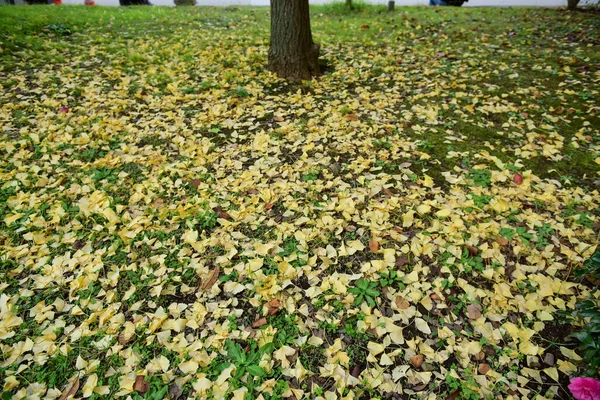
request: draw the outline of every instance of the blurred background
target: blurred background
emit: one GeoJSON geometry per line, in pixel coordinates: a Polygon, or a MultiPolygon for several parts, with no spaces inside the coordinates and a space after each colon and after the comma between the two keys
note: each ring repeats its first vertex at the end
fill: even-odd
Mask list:
{"type": "MultiPolygon", "coordinates": [[[[462,6],[471,7],[494,6],[529,6],[552,7],[559,7],[566,6],[568,0],[470,0],[462,6]]],[[[216,6],[229,6],[233,5],[246,6],[269,6],[269,0],[197,0],[197,5],[216,6]]],[[[429,5],[429,0],[396,0],[396,6],[429,5]]],[[[113,6],[119,6],[119,0],[95,0],[96,5],[113,6]]],[[[175,5],[173,0],[150,0],[153,5],[173,6],[175,5]]],[[[0,0],[0,4],[6,3],[25,4],[25,0],[0,0]]],[[[63,0],[63,4],[83,4],[83,0],[63,0]]],[[[334,0],[310,0],[310,4],[321,4],[333,1],[334,0]]],[[[387,0],[373,0],[369,3],[374,3],[387,4],[387,0]]]]}

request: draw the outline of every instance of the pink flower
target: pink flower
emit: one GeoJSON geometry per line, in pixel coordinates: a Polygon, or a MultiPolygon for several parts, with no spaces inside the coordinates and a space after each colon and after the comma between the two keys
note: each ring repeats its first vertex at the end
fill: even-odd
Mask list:
{"type": "Polygon", "coordinates": [[[580,400],[600,400],[600,381],[593,378],[584,378],[578,377],[576,378],[572,378],[568,387],[575,399],[580,400]]]}

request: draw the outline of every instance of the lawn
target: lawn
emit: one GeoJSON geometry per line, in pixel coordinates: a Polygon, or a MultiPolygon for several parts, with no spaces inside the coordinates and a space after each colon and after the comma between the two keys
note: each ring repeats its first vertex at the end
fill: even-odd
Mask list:
{"type": "Polygon", "coordinates": [[[288,85],[266,70],[269,33],[268,8],[125,8],[29,6],[0,8],[0,393],[3,399],[47,398],[216,399],[449,399],[568,398],[568,379],[586,372],[577,341],[566,335],[579,329],[567,316],[595,287],[577,273],[595,250],[600,226],[600,21],[599,14],[548,9],[397,8],[392,14],[370,6],[350,13],[335,5],[312,8],[312,34],[321,47],[324,75],[300,85],[288,85]]]}

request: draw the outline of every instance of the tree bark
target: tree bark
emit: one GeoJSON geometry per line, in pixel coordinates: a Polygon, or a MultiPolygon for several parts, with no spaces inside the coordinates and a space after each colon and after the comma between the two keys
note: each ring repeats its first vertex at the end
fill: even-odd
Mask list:
{"type": "Polygon", "coordinates": [[[309,80],[313,76],[320,75],[318,60],[320,45],[313,43],[310,25],[309,5],[308,0],[271,0],[271,40],[268,63],[268,69],[280,77],[295,83],[305,80],[309,80]]]}
{"type": "Polygon", "coordinates": [[[352,8],[352,0],[345,0],[345,5],[350,8],[352,8]]]}
{"type": "Polygon", "coordinates": [[[574,10],[576,9],[578,4],[580,0],[568,0],[568,10],[574,10]]]}

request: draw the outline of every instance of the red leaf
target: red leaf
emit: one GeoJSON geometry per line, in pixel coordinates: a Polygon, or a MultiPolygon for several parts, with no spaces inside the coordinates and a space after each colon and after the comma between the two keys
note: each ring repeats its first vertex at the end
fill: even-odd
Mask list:
{"type": "Polygon", "coordinates": [[[514,182],[518,185],[521,185],[523,182],[523,178],[519,173],[515,174],[513,178],[514,182]]]}
{"type": "Polygon", "coordinates": [[[60,107],[59,112],[61,113],[65,113],[69,112],[70,108],[69,110],[69,107],[68,107],[62,106],[64,107],[60,107]]]}

